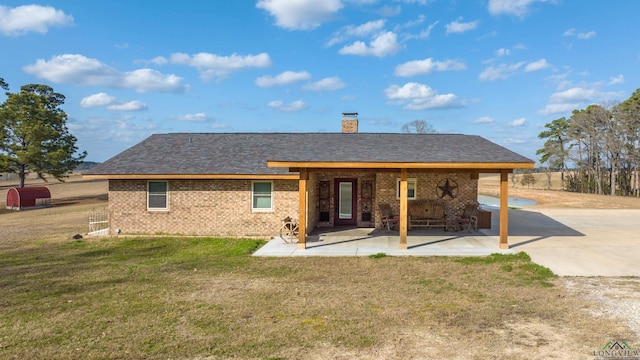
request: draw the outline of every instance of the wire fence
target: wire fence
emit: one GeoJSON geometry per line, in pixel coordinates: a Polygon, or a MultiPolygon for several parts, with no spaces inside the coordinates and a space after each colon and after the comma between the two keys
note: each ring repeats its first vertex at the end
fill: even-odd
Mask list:
{"type": "Polygon", "coordinates": [[[92,211],[89,216],[89,235],[108,235],[109,227],[109,215],[108,211],[105,207],[104,209],[96,210],[92,211]]]}

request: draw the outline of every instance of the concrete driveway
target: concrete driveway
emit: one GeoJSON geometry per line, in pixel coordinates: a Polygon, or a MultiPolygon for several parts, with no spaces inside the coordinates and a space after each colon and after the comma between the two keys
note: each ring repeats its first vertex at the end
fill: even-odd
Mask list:
{"type": "MultiPolygon", "coordinates": [[[[513,251],[523,251],[529,254],[533,261],[549,268],[555,273],[562,276],[640,276],[640,210],[594,209],[536,209],[509,210],[509,242],[513,251]]],[[[486,235],[498,237],[497,209],[492,215],[492,230],[484,231],[486,235]]]]}
{"type": "Polygon", "coordinates": [[[397,231],[388,232],[374,229],[342,229],[336,228],[316,229],[308,239],[306,250],[298,250],[296,244],[287,244],[277,237],[253,254],[257,256],[367,256],[378,252],[393,256],[481,256],[493,253],[513,253],[521,251],[528,253],[534,262],[549,268],[556,274],[563,276],[640,276],[640,210],[564,209],[533,209],[509,210],[509,250],[499,250],[498,209],[492,210],[492,228],[470,233],[465,231],[453,232],[439,231],[435,229],[409,231],[408,250],[398,250],[399,239],[397,231]]]}

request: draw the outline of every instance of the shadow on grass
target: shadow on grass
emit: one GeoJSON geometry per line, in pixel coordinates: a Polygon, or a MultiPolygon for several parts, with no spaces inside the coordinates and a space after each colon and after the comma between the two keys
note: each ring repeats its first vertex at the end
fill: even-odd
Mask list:
{"type": "Polygon", "coordinates": [[[161,278],[165,276],[172,276],[182,271],[191,271],[195,268],[209,268],[217,272],[233,271],[246,265],[252,259],[248,255],[261,245],[261,241],[251,240],[195,238],[150,238],[134,239],[111,238],[72,241],[60,244],[46,244],[28,248],[17,249],[7,253],[0,260],[3,275],[0,279],[0,292],[21,288],[37,289],[37,293],[53,295],[90,292],[129,282],[145,284],[151,278],[161,278]]]}

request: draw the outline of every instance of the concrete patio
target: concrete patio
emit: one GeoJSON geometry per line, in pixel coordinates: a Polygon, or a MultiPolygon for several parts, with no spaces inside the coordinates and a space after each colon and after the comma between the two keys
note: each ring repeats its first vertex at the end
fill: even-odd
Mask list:
{"type": "Polygon", "coordinates": [[[435,229],[413,230],[408,233],[408,250],[399,250],[398,232],[367,228],[317,228],[307,237],[307,249],[301,250],[294,244],[288,244],[276,237],[256,252],[254,256],[366,256],[379,253],[395,256],[483,256],[493,253],[512,253],[523,251],[529,254],[534,262],[550,268],[554,273],[564,276],[640,276],[640,210],[556,209],[534,209],[509,210],[509,250],[499,250],[498,214],[496,209],[492,209],[492,228],[469,233],[465,231],[455,231],[447,232],[435,229]]]}
{"type": "Polygon", "coordinates": [[[447,232],[437,229],[427,230],[423,229],[410,231],[407,240],[408,250],[400,250],[398,231],[391,231],[369,228],[317,228],[307,238],[307,248],[303,250],[298,248],[296,244],[288,244],[278,237],[272,240],[254,255],[259,256],[366,256],[379,253],[395,256],[480,256],[498,252],[505,253],[513,253],[513,250],[502,250],[497,247],[497,237],[487,236],[484,230],[469,233],[465,231],[457,231],[447,232]]]}

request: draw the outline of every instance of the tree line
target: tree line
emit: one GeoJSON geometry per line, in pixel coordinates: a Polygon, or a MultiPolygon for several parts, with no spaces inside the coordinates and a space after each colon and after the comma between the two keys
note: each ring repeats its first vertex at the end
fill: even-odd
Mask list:
{"type": "Polygon", "coordinates": [[[584,109],[574,110],[569,118],[563,117],[546,124],[544,129],[538,136],[545,141],[544,146],[536,152],[541,155],[540,162],[548,171],[560,171],[562,189],[574,192],[630,196],[640,196],[640,89],[637,89],[630,97],[622,102],[588,106],[584,109]]]}

